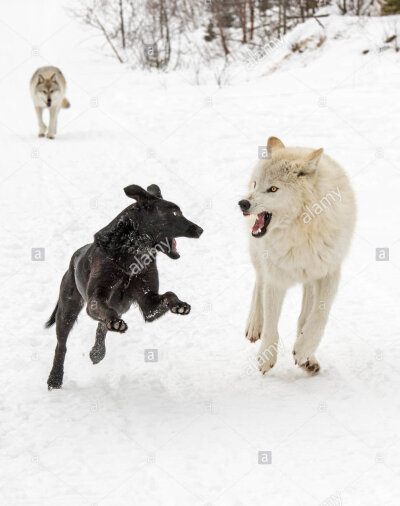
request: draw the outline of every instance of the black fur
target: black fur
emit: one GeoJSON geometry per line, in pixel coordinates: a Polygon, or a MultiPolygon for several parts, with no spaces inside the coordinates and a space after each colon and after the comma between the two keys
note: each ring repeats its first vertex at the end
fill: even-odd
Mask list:
{"type": "Polygon", "coordinates": [[[48,320],[45,324],[46,329],[47,328],[50,328],[56,321],[56,315],[58,307],[58,301],[55,308],[53,311],[53,312],[48,320]]]}
{"type": "Polygon", "coordinates": [[[98,324],[95,343],[90,353],[91,360],[95,365],[105,357],[105,338],[108,330],[123,333],[128,329],[121,317],[135,301],[138,305],[146,321],[153,321],[169,311],[180,314],[189,314],[190,306],[181,300],[172,292],[158,293],[159,285],[156,255],[159,250],[174,259],[179,258],[174,239],[178,237],[198,238],[203,231],[200,227],[186,219],[182,214],[178,206],[162,198],[160,188],[156,185],[151,185],[145,190],[135,184],[124,189],[127,196],[135,199],[136,203],[129,206],[116,217],[111,223],[95,234],[93,243],[84,246],[73,254],[68,271],[64,275],[61,285],[59,299],[53,313],[45,325],[47,328],[56,323],[57,343],[52,370],[47,381],[49,389],[62,387],[65,354],[68,335],[78,315],[85,304],[87,312],[98,324]]]}

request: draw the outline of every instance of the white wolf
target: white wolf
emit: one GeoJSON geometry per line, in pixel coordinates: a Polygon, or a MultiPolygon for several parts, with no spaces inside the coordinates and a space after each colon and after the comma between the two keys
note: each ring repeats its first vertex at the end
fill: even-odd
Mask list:
{"type": "Polygon", "coordinates": [[[238,203],[244,215],[254,215],[250,238],[250,253],[256,272],[256,279],[246,331],[246,337],[253,342],[261,338],[261,345],[258,358],[261,372],[265,374],[276,363],[278,346],[278,322],[285,293],[288,288],[297,283],[303,283],[303,301],[297,329],[297,337],[293,352],[295,363],[311,374],[319,372],[319,365],[315,357],[315,352],[321,340],[338,286],[341,264],[349,248],[355,224],[356,208],[353,190],[343,169],[320,149],[286,147],[277,137],[269,137],[267,144],[267,158],[259,161],[254,169],[249,186],[250,193],[247,198],[238,203]]]}
{"type": "Polygon", "coordinates": [[[70,103],[65,97],[66,85],[66,81],[62,73],[57,67],[51,66],[45,66],[36,70],[31,79],[30,84],[30,89],[37,116],[39,127],[39,137],[43,137],[46,133],[47,127],[43,120],[43,109],[48,107],[50,116],[49,127],[47,133],[48,139],[54,139],[57,129],[57,121],[59,112],[61,107],[66,108],[70,107],[70,103]]]}

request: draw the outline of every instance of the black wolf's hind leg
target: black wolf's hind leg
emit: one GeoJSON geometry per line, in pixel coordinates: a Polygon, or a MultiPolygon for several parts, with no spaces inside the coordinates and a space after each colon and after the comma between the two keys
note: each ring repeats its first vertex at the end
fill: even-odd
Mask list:
{"type": "Polygon", "coordinates": [[[93,364],[99,363],[104,357],[106,353],[105,342],[106,335],[108,330],[105,324],[99,321],[96,333],[96,338],[95,343],[90,353],[90,358],[93,364]]]}
{"type": "Polygon", "coordinates": [[[56,316],[56,322],[57,344],[52,368],[47,382],[49,390],[56,388],[61,388],[63,380],[65,355],[67,350],[66,345],[68,336],[84,304],[83,300],[77,289],[75,282],[73,272],[67,271],[61,283],[60,294],[56,316]]]}

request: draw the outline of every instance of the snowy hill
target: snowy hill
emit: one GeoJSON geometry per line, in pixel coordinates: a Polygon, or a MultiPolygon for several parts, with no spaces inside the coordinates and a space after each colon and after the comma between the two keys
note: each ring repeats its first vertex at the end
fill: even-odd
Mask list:
{"type": "MultiPolygon", "coordinates": [[[[195,86],[185,73],[151,74],[132,70],[102,56],[96,44],[65,11],[59,2],[19,0],[2,9],[1,20],[0,136],[2,149],[0,196],[2,204],[1,278],[2,282],[1,397],[0,503],[15,506],[139,505],[288,506],[328,504],[371,505],[398,503],[400,462],[398,441],[400,332],[399,300],[400,232],[399,120],[400,54],[393,48],[380,51],[399,17],[373,19],[335,18],[327,22],[326,40],[321,46],[293,53],[272,73],[272,61],[263,61],[250,70],[245,64],[229,87],[195,86]],[[299,286],[288,292],[279,329],[283,346],[276,368],[263,378],[255,366],[257,347],[243,338],[254,278],[246,246],[244,220],[236,206],[244,191],[259,148],[271,134],[278,136],[288,145],[322,147],[346,168],[358,197],[358,224],[351,252],[344,266],[341,285],[318,356],[323,370],[313,379],[294,366],[291,352],[301,300],[299,286]],[[130,184],[158,183],[166,197],[178,203],[188,217],[206,229],[200,241],[177,240],[182,259],[174,262],[163,256],[159,261],[161,291],[172,290],[192,305],[192,313],[184,319],[171,314],[146,326],[134,307],[126,316],[130,331],[123,335],[108,335],[106,360],[94,367],[88,357],[97,325],[83,312],[69,338],[64,389],[48,393],[46,383],[56,342],[54,329],[42,329],[54,306],[61,278],[73,253],[129,203],[121,188],[130,184]],[[28,90],[29,77],[38,66],[47,64],[59,65],[66,76],[71,109],[60,113],[59,135],[54,141],[36,138],[36,121],[28,90]],[[158,363],[144,362],[144,349],[159,349],[158,363]],[[31,248],[45,248],[45,261],[31,261],[31,248]],[[272,451],[272,464],[258,465],[259,451],[272,451]],[[376,261],[376,248],[389,248],[390,261],[376,261]]],[[[290,34],[299,41],[320,36],[320,28],[310,21],[290,34]]]]}

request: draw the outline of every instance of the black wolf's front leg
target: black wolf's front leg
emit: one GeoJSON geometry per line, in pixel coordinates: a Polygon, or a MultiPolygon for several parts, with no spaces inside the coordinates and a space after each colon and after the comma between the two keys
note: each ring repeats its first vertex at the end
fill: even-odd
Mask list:
{"type": "Polygon", "coordinates": [[[122,333],[126,331],[128,327],[126,323],[120,318],[122,316],[112,307],[110,307],[109,302],[113,287],[115,287],[118,282],[113,276],[105,276],[105,275],[100,278],[94,276],[90,278],[88,286],[88,294],[87,311],[88,315],[94,319],[103,323],[107,330],[122,333]]]}
{"type": "Polygon", "coordinates": [[[143,315],[145,321],[150,322],[156,320],[167,312],[170,311],[174,313],[184,315],[189,314],[191,309],[190,305],[185,302],[183,302],[172,292],[166,292],[165,294],[161,295],[154,293],[148,293],[139,297],[138,303],[143,315]]]}

